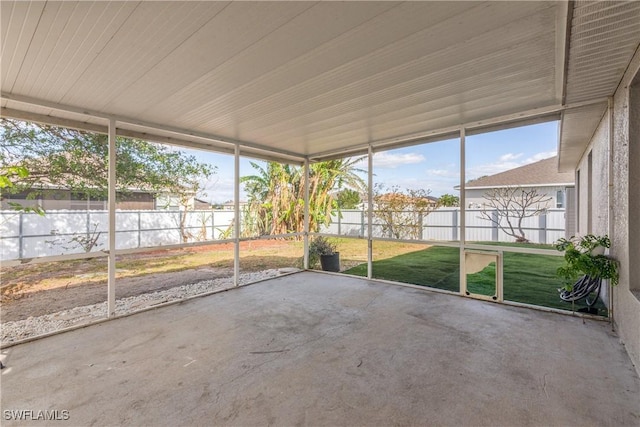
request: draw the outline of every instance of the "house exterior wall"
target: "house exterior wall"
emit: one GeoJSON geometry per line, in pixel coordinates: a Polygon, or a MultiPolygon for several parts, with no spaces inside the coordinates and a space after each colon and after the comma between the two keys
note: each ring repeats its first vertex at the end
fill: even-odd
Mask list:
{"type": "MultiPolygon", "coordinates": [[[[492,189],[465,189],[465,195],[467,208],[482,208],[487,202],[483,195],[492,189]]],[[[547,186],[545,187],[527,187],[527,190],[531,188],[535,188],[539,194],[543,194],[551,198],[548,204],[548,208],[557,208],[557,191],[565,191],[566,186],[547,186]]],[[[566,207],[566,193],[565,196],[565,203],[562,207],[566,207]]]]}
{"type": "Polygon", "coordinates": [[[640,374],[640,265],[640,227],[638,219],[640,204],[640,176],[638,170],[640,166],[640,81],[640,51],[637,51],[629,66],[613,98],[613,180],[611,206],[609,204],[608,189],[609,151],[609,116],[605,115],[578,165],[576,170],[580,170],[579,232],[584,235],[587,231],[589,214],[591,214],[591,232],[599,234],[610,234],[612,241],[611,253],[620,263],[620,284],[613,290],[613,315],[616,329],[628,352],[636,368],[640,374]],[[591,157],[592,186],[589,194],[588,181],[589,157],[591,157]],[[630,88],[635,75],[635,96],[630,104],[630,88]],[[591,207],[587,202],[591,198],[591,207]]]}
{"type": "MultiPolygon", "coordinates": [[[[3,195],[0,205],[0,210],[10,210],[9,202],[14,202],[26,207],[33,207],[38,206],[42,208],[46,211],[51,210],[103,210],[107,209],[107,204],[106,200],[90,200],[83,198],[73,197],[69,190],[43,190],[41,195],[34,199],[27,198],[25,194],[3,195]]],[[[131,193],[129,194],[119,194],[115,209],[124,210],[152,210],[155,206],[155,200],[153,195],[148,193],[131,193]]]]}
{"type": "Polygon", "coordinates": [[[125,210],[150,210],[154,209],[155,205],[155,199],[153,195],[148,193],[131,193],[133,194],[122,195],[119,200],[116,204],[116,209],[125,210]]]}
{"type": "Polygon", "coordinates": [[[609,195],[608,175],[609,147],[608,139],[609,131],[608,121],[605,116],[598,126],[592,140],[588,146],[577,168],[580,172],[579,176],[580,182],[578,186],[581,212],[577,226],[576,234],[581,235],[591,234],[602,235],[608,234],[609,220],[609,207],[608,203],[609,195]],[[590,198],[591,203],[587,203],[590,198]]]}

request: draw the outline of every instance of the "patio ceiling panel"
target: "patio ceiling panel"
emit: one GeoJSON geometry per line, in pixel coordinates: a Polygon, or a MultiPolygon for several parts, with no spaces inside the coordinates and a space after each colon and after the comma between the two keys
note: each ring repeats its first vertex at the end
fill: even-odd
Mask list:
{"type": "MultiPolygon", "coordinates": [[[[416,132],[415,123],[421,123],[421,129],[438,129],[459,124],[461,119],[466,123],[473,120],[472,118],[485,113],[487,104],[491,104],[492,117],[512,112],[513,104],[508,96],[517,97],[520,105],[529,105],[531,109],[537,107],[540,100],[540,93],[525,94],[532,83],[530,79],[526,83],[505,85],[499,94],[488,88],[474,88],[473,79],[469,79],[468,88],[463,95],[451,92],[452,82],[423,94],[419,93],[408,94],[407,98],[378,103],[370,102],[367,116],[360,111],[349,108],[350,101],[340,109],[341,113],[326,119],[309,120],[310,125],[304,126],[305,134],[300,133],[298,127],[292,125],[268,130],[278,141],[291,141],[297,138],[308,138],[314,142],[314,151],[330,151],[338,146],[334,141],[341,141],[340,146],[355,144],[369,139],[375,141],[416,132]],[[348,134],[355,138],[352,141],[348,134]],[[463,97],[465,102],[460,102],[463,97]]],[[[458,88],[466,86],[468,82],[460,81],[458,88]]],[[[327,107],[336,110],[339,106],[327,107]]],[[[544,82],[532,82],[543,84],[544,82]]]]}
{"type": "MultiPolygon", "coordinates": [[[[365,122],[360,122],[360,127],[369,128],[370,135],[375,135],[372,139],[376,142],[399,137],[408,137],[415,132],[414,123],[419,121],[425,129],[446,129],[455,127],[461,114],[461,109],[459,105],[452,104],[445,108],[439,107],[435,110],[430,110],[413,115],[401,117],[393,121],[387,121],[381,124],[370,125],[365,122]],[[446,123],[450,124],[446,128],[446,123]]],[[[486,111],[486,102],[494,102],[493,109],[495,116],[501,116],[511,112],[512,105],[501,96],[487,97],[480,100],[466,102],[462,114],[472,117],[476,114],[480,114],[486,111]]],[[[337,138],[343,141],[345,146],[357,145],[362,140],[360,131],[351,131],[329,136],[313,138],[317,148],[327,147],[330,151],[336,148],[333,141],[337,138]]],[[[517,88],[509,91],[505,91],[504,95],[516,95],[520,93],[517,88]]],[[[536,100],[532,94],[532,102],[536,100]]],[[[526,101],[527,97],[520,100],[526,101]]]]}
{"type": "MultiPolygon", "coordinates": [[[[614,94],[633,55],[640,45],[640,2],[635,1],[625,2],[580,2],[575,2],[571,27],[567,74],[565,103],[569,104],[601,99],[614,94]]],[[[600,103],[588,108],[581,108],[569,113],[563,114],[563,125],[561,131],[559,149],[559,166],[562,171],[572,170],[580,159],[607,107],[607,103],[600,103]]]]}
{"type": "MultiPolygon", "coordinates": [[[[99,57],[94,60],[75,84],[74,91],[65,94],[60,103],[76,105],[83,101],[82,94],[88,91],[94,91],[99,94],[87,107],[96,110],[103,110],[112,103],[117,103],[125,94],[129,95],[127,105],[129,110],[122,109],[120,114],[126,114],[142,106],[143,99],[136,99],[136,95],[141,95],[135,89],[153,69],[159,67],[162,62],[178,49],[183,47],[186,39],[202,29],[204,25],[210,23],[224,8],[224,3],[218,2],[211,4],[196,2],[185,2],[175,5],[170,2],[154,5],[155,2],[142,2],[136,7],[118,32],[114,35],[99,57]]],[[[173,80],[178,80],[178,76],[172,71],[167,71],[172,78],[161,83],[167,85],[173,80]]]]}
{"type": "MultiPolygon", "coordinates": [[[[16,50],[11,50],[12,45],[3,46],[3,60],[6,56],[11,60],[2,62],[2,86],[3,90],[35,97],[60,103],[68,92],[76,89],[75,85],[91,64],[100,57],[103,50],[120,29],[135,8],[135,3],[122,2],[109,7],[103,7],[93,2],[55,2],[39,3],[25,2],[14,4],[2,5],[2,14],[23,16],[23,9],[27,9],[19,36],[19,42],[15,46],[16,50]],[[15,5],[9,13],[10,5],[15,5]],[[41,4],[46,5],[38,9],[41,4]]],[[[12,27],[18,24],[17,19],[10,17],[12,27]]],[[[8,33],[9,37],[15,37],[17,33],[10,29],[8,33]]],[[[91,95],[101,95],[94,91],[91,95]]],[[[91,100],[87,96],[85,102],[91,100]]]]}
{"type": "MultiPolygon", "coordinates": [[[[196,118],[213,117],[202,126],[212,126],[218,132],[235,123],[241,123],[239,138],[259,142],[267,139],[285,146],[299,144],[300,140],[288,140],[274,132],[296,129],[307,135],[311,126],[326,126],[327,122],[353,123],[351,118],[344,119],[345,112],[373,122],[377,121],[370,109],[396,111],[400,107],[391,104],[399,101],[405,105],[417,106],[426,99],[432,99],[431,88],[464,78],[472,81],[457,89],[451,84],[446,91],[456,93],[478,86],[478,82],[499,86],[505,83],[499,64],[507,63],[513,76],[514,68],[511,62],[517,54],[535,53],[524,60],[529,66],[537,53],[532,51],[529,40],[540,35],[540,23],[531,19],[531,11],[517,7],[507,8],[484,4],[461,11],[445,3],[419,3],[399,6],[313,51],[303,58],[289,63],[274,72],[263,76],[256,82],[231,93],[226,101],[208,103],[206,115],[195,114],[196,118]],[[498,38],[495,29],[496,15],[501,15],[508,23],[515,18],[518,22],[501,27],[503,38],[498,38]],[[260,88],[278,88],[275,94],[254,102],[260,88]],[[485,67],[473,66],[473,61],[484,55],[485,67]],[[461,21],[474,21],[474,26],[454,26],[461,21]],[[221,111],[209,110],[209,106],[226,107],[221,111]],[[423,93],[423,100],[417,98],[416,93],[423,93]],[[455,33],[449,33],[452,27],[458,28],[455,33]],[[522,49],[525,41],[530,49],[522,49]],[[318,70],[328,70],[318,75],[318,70]],[[486,68],[493,68],[483,75],[486,68]]],[[[553,81],[553,74],[543,61],[537,69],[553,81]]],[[[539,42],[536,47],[547,52],[554,40],[553,36],[545,38],[551,45],[539,42]]],[[[519,70],[525,68],[520,61],[519,70]]]]}
{"type": "MultiPolygon", "coordinates": [[[[207,82],[202,77],[233,60],[244,51],[310,7],[310,3],[260,2],[251,4],[233,3],[228,5],[212,19],[190,36],[184,39],[178,48],[162,58],[152,69],[132,85],[128,91],[118,96],[105,108],[110,111],[119,111],[126,115],[135,115],[141,119],[159,122],[169,121],[173,124],[179,124],[178,119],[196,108],[204,100],[198,96],[180,101],[172,97],[189,87],[196,86],[199,94],[208,92],[207,82]]],[[[237,67],[234,72],[239,75],[246,71],[237,67]]],[[[225,136],[233,136],[228,131],[225,136]]]]}
{"type": "Polygon", "coordinates": [[[219,141],[240,143],[249,151],[274,150],[275,156],[315,156],[394,137],[430,131],[561,104],[563,53],[565,27],[562,19],[568,5],[558,2],[175,2],[2,2],[2,75],[3,107],[62,117],[82,115],[116,118],[119,128],[133,132],[162,136],[183,132],[186,138],[219,148],[219,141]]]}
{"type": "Polygon", "coordinates": [[[574,11],[571,31],[566,102],[571,103],[610,96],[617,86],[638,44],[640,36],[640,2],[577,2],[574,11]]]}
{"type": "MultiPolygon", "coordinates": [[[[338,9],[330,3],[320,3],[308,8],[222,65],[154,107],[154,112],[161,113],[173,104],[184,105],[198,105],[197,109],[187,112],[177,119],[186,127],[202,126],[222,130],[239,122],[244,123],[247,117],[240,114],[241,109],[269,95],[277,94],[288,89],[299,81],[308,81],[310,76],[314,76],[343,63],[350,54],[362,54],[361,50],[371,50],[363,45],[375,45],[375,30],[354,41],[354,31],[364,26],[369,26],[371,20],[393,7],[395,3],[378,2],[372,7],[363,8],[358,3],[346,3],[338,9]],[[344,40],[339,49],[328,49],[327,46],[336,44],[336,40],[344,40]],[[318,27],[318,23],[322,23],[322,31],[310,30],[318,27]]],[[[251,112],[248,117],[272,112],[277,106],[273,100],[269,100],[262,111],[251,112]]],[[[286,99],[287,106],[292,101],[286,99]]]]}

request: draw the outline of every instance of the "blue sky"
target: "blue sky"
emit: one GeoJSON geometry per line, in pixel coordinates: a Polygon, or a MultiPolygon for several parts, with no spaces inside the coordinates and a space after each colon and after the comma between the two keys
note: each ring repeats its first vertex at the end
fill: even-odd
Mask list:
{"type": "MultiPolygon", "coordinates": [[[[397,185],[402,189],[430,189],[431,195],[437,197],[446,193],[457,194],[453,187],[459,184],[459,139],[453,139],[376,153],[374,157],[374,182],[383,183],[389,187],[397,185]]],[[[554,121],[545,123],[470,136],[466,137],[466,180],[497,173],[556,155],[557,148],[558,122],[554,121]]],[[[233,198],[234,156],[216,154],[193,150],[183,150],[196,156],[199,160],[217,166],[218,170],[216,175],[204,184],[206,195],[204,199],[214,202],[224,202],[233,198]]],[[[254,172],[249,163],[250,159],[241,158],[241,175],[249,175],[254,172]]],[[[367,165],[364,161],[359,167],[366,170],[367,165]]],[[[241,200],[247,199],[241,191],[241,200]]]]}
{"type": "MultiPolygon", "coordinates": [[[[459,167],[459,139],[449,140],[377,153],[374,157],[374,181],[384,183],[388,186],[397,185],[402,189],[430,189],[432,195],[438,197],[445,193],[458,194],[453,187],[460,184],[459,167]]],[[[557,147],[558,121],[475,135],[466,137],[466,181],[483,176],[495,174],[556,155],[557,147]]]]}

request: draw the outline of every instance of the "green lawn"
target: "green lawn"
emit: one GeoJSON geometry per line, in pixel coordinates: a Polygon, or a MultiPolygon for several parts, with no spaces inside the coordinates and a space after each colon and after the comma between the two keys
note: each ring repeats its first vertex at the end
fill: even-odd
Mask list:
{"type": "MultiPolygon", "coordinates": [[[[374,278],[428,286],[458,292],[459,288],[459,249],[446,247],[432,247],[427,249],[408,253],[388,258],[373,261],[373,274],[374,278]]],[[[367,267],[366,263],[344,271],[344,273],[361,276],[367,276],[367,267]]]]}
{"type": "MultiPolygon", "coordinates": [[[[557,268],[564,263],[563,257],[504,252],[504,300],[567,310],[572,310],[572,304],[560,300],[557,289],[563,285],[555,273],[557,268]]],[[[381,279],[426,286],[457,292],[459,291],[459,249],[447,247],[431,247],[424,250],[416,251],[384,259],[373,260],[373,277],[381,279]]],[[[495,264],[493,263],[480,272],[467,276],[472,292],[487,295],[493,295],[495,284],[495,264]]],[[[349,269],[345,273],[366,277],[367,271],[366,264],[349,269]]],[[[606,309],[600,300],[596,306],[599,310],[599,314],[606,315],[606,309]]],[[[584,301],[575,304],[576,310],[585,306],[584,301]]]]}

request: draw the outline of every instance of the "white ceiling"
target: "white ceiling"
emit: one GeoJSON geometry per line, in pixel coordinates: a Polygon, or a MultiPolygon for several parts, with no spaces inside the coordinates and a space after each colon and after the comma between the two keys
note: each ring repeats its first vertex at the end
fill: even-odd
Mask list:
{"type": "Polygon", "coordinates": [[[228,150],[240,142],[244,153],[267,153],[276,158],[320,158],[360,149],[371,143],[399,141],[448,133],[461,125],[482,126],[560,112],[564,103],[587,103],[613,93],[640,37],[640,2],[607,7],[579,4],[573,14],[571,42],[577,46],[566,56],[567,2],[46,2],[1,2],[1,83],[3,112],[8,115],[36,118],[48,115],[51,122],[104,124],[103,117],[116,118],[123,132],[158,140],[228,150]],[[594,22],[615,29],[624,21],[627,30],[593,41],[594,22]],[[603,67],[593,55],[606,57],[616,67],[603,67]],[[602,78],[594,81],[592,66],[602,78]],[[607,43],[617,49],[614,57],[607,43]]]}

